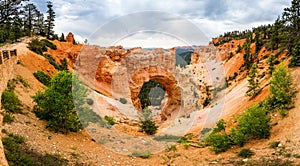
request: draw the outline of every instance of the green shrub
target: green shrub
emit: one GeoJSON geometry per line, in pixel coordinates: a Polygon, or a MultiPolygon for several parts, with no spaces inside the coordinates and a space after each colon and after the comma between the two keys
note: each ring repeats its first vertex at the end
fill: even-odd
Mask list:
{"type": "Polygon", "coordinates": [[[38,54],[42,55],[43,53],[43,52],[47,51],[47,49],[45,45],[42,45],[40,41],[38,40],[40,39],[32,39],[28,44],[28,48],[32,51],[38,54]]]}
{"type": "Polygon", "coordinates": [[[291,73],[287,72],[287,70],[282,63],[281,63],[275,71],[273,72],[271,81],[270,82],[270,99],[269,99],[273,108],[289,109],[289,105],[291,105],[293,97],[295,97],[295,89],[291,86],[293,86],[293,79],[291,73]]]}
{"type": "Polygon", "coordinates": [[[83,109],[78,109],[77,112],[80,119],[80,122],[83,127],[87,127],[89,123],[96,123],[103,127],[107,127],[108,128],[110,127],[104,119],[103,119],[96,113],[91,109],[89,108],[81,108],[83,109]]]}
{"type": "Polygon", "coordinates": [[[49,54],[45,54],[43,55],[54,68],[58,70],[61,70],[61,65],[56,62],[54,58],[50,55],[49,54]]]}
{"type": "Polygon", "coordinates": [[[203,104],[204,107],[208,106],[210,103],[211,99],[208,97],[206,97],[202,104],[203,104]]]}
{"type": "Polygon", "coordinates": [[[58,49],[57,48],[56,45],[51,42],[50,41],[46,39],[44,39],[40,40],[40,42],[41,44],[50,48],[54,50],[58,49]]]}
{"type": "Polygon", "coordinates": [[[89,98],[87,98],[86,101],[88,105],[93,105],[94,102],[93,99],[89,98]]]}
{"type": "Polygon", "coordinates": [[[104,118],[107,122],[109,125],[113,126],[115,123],[116,125],[116,123],[113,117],[109,116],[105,116],[104,118]]]}
{"type": "Polygon", "coordinates": [[[6,113],[5,113],[3,117],[3,121],[4,125],[6,123],[11,123],[15,120],[14,119],[10,114],[6,113]]]}
{"type": "Polygon", "coordinates": [[[62,158],[58,155],[53,155],[47,154],[43,155],[36,153],[29,149],[25,146],[24,137],[18,135],[12,134],[8,134],[8,136],[2,138],[2,140],[4,148],[4,152],[9,165],[15,165],[26,166],[24,165],[33,166],[39,165],[52,166],[61,166],[66,165],[68,164],[68,160],[62,158]]]}
{"type": "Polygon", "coordinates": [[[242,132],[235,130],[237,129],[232,128],[230,131],[230,137],[232,140],[233,144],[237,145],[241,147],[248,141],[245,135],[246,134],[240,133],[242,132]]]}
{"type": "Polygon", "coordinates": [[[37,80],[38,80],[43,84],[47,86],[50,86],[51,78],[50,76],[42,71],[39,70],[39,71],[34,72],[33,74],[37,80]]]}
{"type": "Polygon", "coordinates": [[[274,141],[269,143],[270,147],[271,148],[276,149],[280,143],[280,141],[274,141]]]}
{"type": "Polygon", "coordinates": [[[21,113],[22,109],[22,104],[20,100],[19,100],[17,96],[14,92],[14,91],[5,90],[2,94],[1,99],[1,104],[3,109],[8,113],[21,113]]]}
{"type": "Polygon", "coordinates": [[[213,133],[224,131],[225,131],[226,123],[224,120],[225,119],[222,119],[220,120],[216,123],[217,127],[213,129],[213,133]]]}
{"type": "Polygon", "coordinates": [[[178,142],[182,137],[181,136],[169,135],[163,135],[161,136],[155,136],[153,139],[157,141],[172,142],[178,142]]]}
{"type": "Polygon", "coordinates": [[[174,152],[178,150],[177,149],[176,145],[168,145],[167,144],[166,149],[167,152],[174,151],[174,152]]]}
{"type": "Polygon", "coordinates": [[[293,157],[296,158],[300,158],[300,154],[294,154],[293,157]]]}
{"type": "Polygon", "coordinates": [[[248,158],[253,157],[251,156],[255,155],[255,153],[249,149],[242,149],[238,154],[239,157],[248,158]]]}
{"type": "Polygon", "coordinates": [[[143,152],[139,151],[136,151],[132,152],[132,156],[139,157],[145,159],[149,158],[151,155],[151,151],[148,150],[143,152]]]}
{"type": "Polygon", "coordinates": [[[218,133],[214,133],[210,134],[205,140],[205,143],[208,145],[212,146],[214,148],[211,148],[212,151],[218,154],[219,153],[227,151],[230,147],[231,147],[232,143],[229,137],[227,136],[229,135],[218,133]]]}
{"type": "Polygon", "coordinates": [[[65,71],[61,71],[54,75],[51,81],[51,85],[46,89],[44,93],[38,92],[33,98],[36,105],[34,108],[34,111],[39,118],[42,119],[47,120],[47,128],[53,129],[56,132],[61,131],[59,132],[67,133],[70,131],[76,132],[83,127],[80,124],[78,116],[75,109],[82,109],[85,102],[84,98],[86,95],[87,89],[81,85],[77,77],[72,75],[72,74],[65,71]]]}
{"type": "Polygon", "coordinates": [[[270,117],[268,114],[268,109],[267,111],[264,107],[260,107],[259,105],[255,105],[251,107],[238,119],[238,124],[236,128],[240,133],[245,135],[246,137],[251,139],[252,138],[257,139],[268,138],[270,135],[270,131],[271,127],[269,123],[270,119],[270,117]]]}
{"type": "Polygon", "coordinates": [[[19,75],[15,78],[16,81],[21,83],[24,87],[29,87],[29,85],[27,81],[22,77],[19,75]]]}
{"type": "Polygon", "coordinates": [[[124,98],[120,98],[120,102],[123,104],[126,104],[127,102],[128,101],[124,98]]]}
{"type": "Polygon", "coordinates": [[[152,135],[156,133],[158,129],[158,126],[156,126],[155,122],[151,121],[153,120],[148,119],[147,120],[143,120],[141,121],[140,130],[142,132],[144,132],[150,135],[152,135]]]}

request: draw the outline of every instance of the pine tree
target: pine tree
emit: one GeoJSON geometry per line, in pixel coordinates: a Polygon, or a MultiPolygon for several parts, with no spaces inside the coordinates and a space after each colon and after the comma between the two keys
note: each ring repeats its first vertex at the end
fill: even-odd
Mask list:
{"type": "Polygon", "coordinates": [[[270,82],[270,100],[272,101],[274,109],[275,108],[280,108],[284,109],[290,107],[288,106],[292,101],[292,100],[295,94],[295,89],[291,86],[293,85],[293,81],[291,73],[288,72],[283,63],[281,63],[278,67],[273,73],[272,75],[272,79],[270,82]]]}
{"type": "Polygon", "coordinates": [[[32,37],[33,31],[36,26],[35,24],[37,23],[38,19],[38,17],[40,13],[35,5],[31,3],[30,3],[25,6],[24,6],[25,22],[25,31],[27,31],[27,35],[32,37]]]}
{"type": "Polygon", "coordinates": [[[257,76],[257,65],[255,64],[253,64],[250,72],[248,76],[248,89],[246,93],[247,96],[254,97],[259,94],[259,93],[261,90],[257,76]]]}
{"type": "Polygon", "coordinates": [[[270,54],[269,57],[268,61],[269,69],[268,73],[269,73],[271,76],[274,70],[274,63],[275,55],[274,54],[270,54]]]}
{"type": "Polygon", "coordinates": [[[300,66],[300,39],[296,42],[295,43],[295,44],[293,48],[292,49],[292,56],[293,56],[291,60],[290,61],[289,67],[300,66]]]}
{"type": "Polygon", "coordinates": [[[47,14],[47,19],[45,21],[45,32],[47,39],[52,39],[54,35],[54,30],[53,32],[55,17],[55,13],[53,9],[53,5],[51,1],[47,1],[47,8],[48,8],[47,12],[48,16],[47,14]]]}
{"type": "Polygon", "coordinates": [[[287,8],[284,9],[284,12],[282,18],[285,26],[285,30],[286,32],[284,37],[285,37],[288,42],[287,44],[287,48],[289,52],[289,54],[293,56],[293,57],[290,62],[289,66],[291,67],[296,66],[300,66],[300,59],[299,50],[298,52],[300,45],[300,0],[292,0],[292,4],[291,7],[287,8]]]}
{"type": "Polygon", "coordinates": [[[272,26],[270,32],[271,30],[270,35],[270,45],[271,49],[275,50],[278,49],[280,43],[282,39],[281,38],[280,33],[283,27],[283,23],[280,19],[279,17],[278,17],[275,22],[272,26]]]}
{"type": "Polygon", "coordinates": [[[9,0],[4,0],[0,1],[0,15],[1,13],[0,22],[0,43],[6,42],[6,40],[10,40],[13,41],[17,39],[19,37],[23,36],[21,28],[22,28],[22,22],[20,17],[22,14],[21,6],[22,4],[25,0],[13,0],[15,1],[9,0]]]}
{"type": "Polygon", "coordinates": [[[64,33],[62,33],[59,39],[59,41],[63,42],[67,41],[65,39],[64,33]]]}
{"type": "Polygon", "coordinates": [[[245,52],[243,56],[244,61],[244,65],[246,69],[250,69],[250,67],[252,60],[252,56],[250,50],[250,46],[251,42],[250,41],[252,40],[248,39],[247,39],[243,46],[245,50],[245,52]]]}

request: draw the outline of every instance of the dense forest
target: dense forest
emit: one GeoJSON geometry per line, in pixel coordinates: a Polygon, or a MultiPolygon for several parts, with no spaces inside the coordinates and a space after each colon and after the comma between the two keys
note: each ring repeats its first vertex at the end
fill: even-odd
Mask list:
{"type": "Polygon", "coordinates": [[[292,56],[289,66],[291,67],[296,66],[300,66],[300,0],[292,0],[290,7],[285,8],[281,16],[279,16],[273,24],[264,25],[254,28],[251,30],[239,31],[227,32],[219,36],[217,41],[213,43],[216,46],[221,45],[234,39],[236,40],[241,39],[247,39],[243,46],[239,46],[238,53],[241,49],[245,49],[245,53],[244,57],[245,63],[245,67],[249,70],[255,58],[255,57],[262,47],[263,46],[270,50],[275,50],[279,49],[280,51],[287,50],[289,56],[292,56]],[[251,43],[256,43],[255,54],[253,55],[251,54],[249,48],[251,43]]]}
{"type": "Polygon", "coordinates": [[[54,28],[55,13],[53,9],[53,5],[51,1],[46,1],[48,2],[44,4],[47,6],[47,12],[43,13],[38,9],[36,5],[32,3],[28,0],[1,0],[0,3],[0,43],[10,43],[18,41],[18,39],[25,36],[29,36],[38,35],[47,37],[49,39],[58,39],[58,36],[54,34],[53,28],[54,28]]]}

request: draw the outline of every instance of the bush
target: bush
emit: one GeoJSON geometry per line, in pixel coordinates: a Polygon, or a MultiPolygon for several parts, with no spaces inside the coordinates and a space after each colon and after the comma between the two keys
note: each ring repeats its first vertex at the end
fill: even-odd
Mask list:
{"type": "Polygon", "coordinates": [[[213,129],[213,133],[224,131],[225,131],[226,123],[224,120],[225,119],[223,119],[219,120],[216,124],[217,126],[218,127],[213,129]]]}
{"type": "Polygon", "coordinates": [[[255,105],[251,107],[240,117],[239,116],[238,123],[239,123],[236,128],[240,133],[245,135],[248,138],[260,139],[264,138],[268,138],[270,134],[270,131],[271,127],[269,123],[270,119],[270,117],[268,114],[268,110],[265,108],[258,105],[255,105]]]}
{"type": "Polygon", "coordinates": [[[176,145],[168,145],[167,144],[166,149],[167,152],[174,151],[174,152],[178,150],[177,149],[176,145]]]}
{"type": "Polygon", "coordinates": [[[47,86],[50,86],[51,78],[50,76],[42,71],[39,70],[39,71],[34,72],[33,74],[37,80],[38,80],[43,84],[47,86]]]}
{"type": "Polygon", "coordinates": [[[33,98],[36,105],[34,108],[34,111],[39,118],[42,119],[47,120],[47,128],[53,129],[56,132],[60,131],[64,133],[71,131],[75,132],[82,128],[80,124],[79,119],[76,112],[75,107],[76,105],[76,109],[83,109],[82,107],[85,103],[83,98],[86,96],[86,89],[80,84],[78,79],[76,76],[72,81],[72,74],[64,71],[61,71],[54,75],[51,81],[51,85],[46,89],[44,93],[38,92],[33,98]]]}
{"type": "Polygon", "coordinates": [[[26,147],[24,140],[25,140],[24,137],[18,135],[12,134],[8,134],[8,136],[2,138],[2,140],[4,148],[4,152],[9,165],[18,165],[22,166],[27,165],[32,165],[34,166],[39,165],[56,166],[60,166],[67,165],[68,161],[69,160],[63,159],[58,155],[53,155],[47,154],[43,155],[36,153],[26,147]]]}
{"type": "Polygon", "coordinates": [[[209,105],[211,100],[209,97],[206,97],[204,101],[203,102],[203,106],[205,107],[209,105]]]}
{"type": "Polygon", "coordinates": [[[127,102],[128,101],[124,98],[120,98],[120,102],[123,104],[126,104],[127,102]]]}
{"type": "Polygon", "coordinates": [[[89,98],[88,97],[86,101],[88,105],[93,105],[94,102],[93,99],[89,98]]]}
{"type": "Polygon", "coordinates": [[[43,55],[43,52],[47,51],[47,47],[52,48],[50,49],[57,50],[56,45],[45,39],[40,40],[38,39],[32,39],[28,44],[28,48],[32,51],[38,54],[43,55]]]}
{"type": "Polygon", "coordinates": [[[52,56],[48,54],[44,54],[43,56],[47,59],[48,59],[48,61],[55,69],[60,70],[61,70],[61,65],[56,62],[55,60],[52,56]]]}
{"type": "Polygon", "coordinates": [[[151,135],[155,134],[158,129],[158,126],[156,126],[155,122],[151,121],[153,120],[148,119],[147,120],[143,120],[141,121],[140,130],[142,132],[144,132],[150,135],[151,135]]]}
{"type": "Polygon", "coordinates": [[[148,150],[143,152],[137,151],[132,152],[132,156],[139,157],[145,159],[150,157],[151,155],[151,151],[148,150]]]}
{"type": "Polygon", "coordinates": [[[291,74],[292,73],[287,72],[287,71],[283,64],[280,64],[277,69],[273,72],[271,81],[270,82],[270,101],[272,104],[273,108],[288,109],[292,102],[292,100],[295,95],[295,90],[292,86],[293,84],[293,80],[291,74]]]}
{"type": "Polygon", "coordinates": [[[47,51],[47,47],[46,49],[45,45],[42,45],[39,40],[40,39],[32,39],[28,44],[28,48],[32,51],[38,54],[42,55],[43,53],[43,52],[47,51]]]}
{"type": "Polygon", "coordinates": [[[109,125],[113,126],[115,123],[116,125],[116,123],[113,117],[109,116],[105,116],[104,118],[108,123],[109,125]]]}
{"type": "Polygon", "coordinates": [[[11,123],[15,120],[14,119],[10,114],[6,113],[5,113],[3,117],[3,121],[4,125],[6,123],[11,123]]]}
{"type": "Polygon", "coordinates": [[[160,136],[157,136],[153,138],[153,139],[157,141],[172,142],[178,142],[182,137],[181,136],[169,135],[164,135],[160,136]]]}
{"type": "Polygon", "coordinates": [[[83,109],[78,109],[77,112],[80,119],[80,122],[83,127],[87,127],[89,123],[98,123],[100,126],[109,128],[111,126],[109,125],[108,125],[106,121],[103,119],[96,113],[91,109],[89,108],[81,108],[83,109]]]}
{"type": "Polygon", "coordinates": [[[5,90],[2,94],[1,99],[1,104],[3,109],[8,113],[21,113],[22,109],[22,104],[20,100],[18,98],[14,91],[5,90]]]}
{"type": "Polygon", "coordinates": [[[270,143],[269,142],[270,148],[276,149],[280,143],[280,141],[274,141],[270,143]]]}
{"type": "Polygon", "coordinates": [[[227,136],[229,135],[218,133],[214,133],[210,134],[205,140],[205,142],[208,146],[209,145],[213,146],[213,148],[211,148],[211,150],[218,154],[219,153],[227,151],[230,147],[231,147],[232,143],[229,137],[227,136]]]}
{"type": "Polygon", "coordinates": [[[232,128],[230,131],[230,137],[232,140],[233,144],[237,145],[241,147],[248,141],[245,135],[246,134],[244,134],[239,131],[236,131],[238,130],[232,128]]]}
{"type": "Polygon", "coordinates": [[[255,153],[249,149],[242,149],[238,154],[239,157],[248,158],[253,157],[251,156],[255,155],[255,153]]]}
{"type": "Polygon", "coordinates": [[[41,41],[40,39],[41,44],[50,48],[54,50],[58,49],[57,48],[56,45],[51,42],[50,41],[46,39],[42,39],[41,41]]]}

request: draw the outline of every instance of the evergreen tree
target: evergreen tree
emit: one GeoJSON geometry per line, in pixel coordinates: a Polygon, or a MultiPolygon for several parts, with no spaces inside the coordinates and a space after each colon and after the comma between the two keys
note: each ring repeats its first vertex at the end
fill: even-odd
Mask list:
{"type": "Polygon", "coordinates": [[[287,8],[284,9],[284,12],[282,18],[285,25],[285,37],[287,41],[288,41],[287,46],[289,52],[293,57],[290,62],[290,67],[295,66],[300,66],[300,55],[297,53],[299,53],[300,37],[300,0],[292,0],[292,4],[291,7],[287,8]]]}
{"type": "Polygon", "coordinates": [[[283,26],[282,22],[279,17],[278,17],[275,22],[271,28],[270,39],[270,45],[271,49],[275,50],[278,49],[279,45],[281,41],[280,31],[282,30],[283,26]]]}
{"type": "Polygon", "coordinates": [[[248,39],[247,39],[243,46],[245,50],[245,52],[243,56],[244,61],[244,65],[246,69],[250,69],[250,67],[252,60],[252,56],[250,50],[250,46],[251,42],[250,41],[252,40],[248,39]]]}
{"type": "Polygon", "coordinates": [[[2,43],[9,39],[13,41],[17,39],[17,37],[22,36],[21,30],[22,22],[20,18],[20,17],[22,14],[21,6],[22,4],[25,0],[2,0],[4,1],[0,1],[0,13],[1,17],[0,18],[0,43],[2,43]]]}
{"type": "Polygon", "coordinates": [[[43,13],[39,12],[37,14],[37,18],[34,28],[35,33],[39,34],[37,35],[45,36],[45,24],[44,17],[43,13]]]}
{"type": "Polygon", "coordinates": [[[270,82],[270,99],[274,108],[280,108],[284,109],[289,107],[288,104],[292,103],[292,99],[295,94],[295,89],[291,86],[293,85],[293,81],[291,73],[288,72],[283,63],[282,62],[274,72],[273,72],[271,81],[270,82]]]}
{"type": "Polygon", "coordinates": [[[72,74],[65,71],[61,71],[52,77],[50,86],[46,89],[44,93],[39,92],[33,97],[36,104],[36,106],[34,107],[36,115],[41,119],[47,120],[47,127],[52,129],[56,131],[56,132],[60,131],[64,133],[68,133],[70,131],[78,131],[82,127],[80,124],[79,119],[77,115],[76,109],[82,109],[85,102],[83,100],[86,96],[87,89],[82,86],[79,81],[77,77],[73,78],[72,74]]]}
{"type": "Polygon", "coordinates": [[[246,93],[247,96],[254,97],[259,94],[259,93],[261,90],[257,76],[257,65],[255,64],[253,64],[250,72],[248,76],[248,89],[246,93]]]}
{"type": "Polygon", "coordinates": [[[38,17],[40,13],[35,5],[31,3],[30,3],[25,6],[24,6],[25,22],[25,31],[27,31],[27,35],[30,36],[32,36],[34,28],[37,26],[35,25],[38,21],[38,17]]]}
{"type": "Polygon", "coordinates": [[[59,39],[59,41],[63,42],[67,41],[65,39],[64,33],[62,33],[59,39]]]}
{"type": "Polygon", "coordinates": [[[295,44],[295,45],[292,49],[292,54],[293,56],[290,62],[289,67],[298,66],[300,66],[300,38],[295,44]]]}
{"type": "Polygon", "coordinates": [[[54,30],[53,32],[55,17],[55,13],[53,9],[53,5],[51,1],[47,1],[47,8],[48,8],[47,12],[48,16],[47,14],[47,19],[45,21],[45,32],[47,39],[52,39],[54,35],[54,30]]]}
{"type": "Polygon", "coordinates": [[[268,61],[269,69],[268,73],[269,73],[271,76],[274,70],[274,63],[275,55],[274,54],[270,54],[269,57],[268,61]]]}

